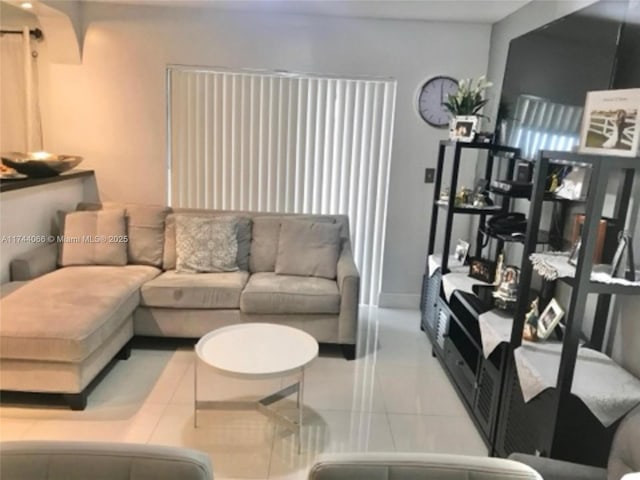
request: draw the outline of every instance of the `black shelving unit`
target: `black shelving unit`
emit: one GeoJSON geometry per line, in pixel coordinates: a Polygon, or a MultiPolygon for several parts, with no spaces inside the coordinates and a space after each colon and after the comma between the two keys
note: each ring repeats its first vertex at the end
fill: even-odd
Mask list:
{"type": "MultiPolygon", "coordinates": [[[[506,179],[512,179],[517,149],[483,144],[464,144],[446,141],[440,142],[427,258],[435,252],[436,235],[444,235],[444,245],[439,269],[425,273],[421,303],[422,325],[433,345],[433,355],[438,358],[489,449],[491,455],[506,456],[514,452],[537,454],[595,465],[604,465],[617,424],[605,428],[580,399],[571,393],[582,323],[588,293],[598,295],[595,316],[588,346],[602,351],[612,295],[640,295],[640,287],[613,285],[594,282],[590,280],[591,262],[596,242],[594,233],[599,223],[608,179],[614,171],[621,170],[623,174],[614,209],[613,225],[625,225],[632,188],[640,166],[640,158],[626,158],[543,151],[535,163],[532,193],[525,196],[509,195],[501,192],[495,207],[478,209],[467,206],[454,206],[462,151],[466,148],[488,150],[485,178],[492,179],[494,156],[508,159],[506,179]],[[552,250],[564,249],[562,232],[544,232],[539,227],[544,202],[552,202],[558,223],[563,225],[569,208],[582,203],[586,214],[581,234],[582,244],[574,277],[557,279],[571,287],[571,297],[565,318],[566,326],[559,360],[557,388],[547,390],[528,402],[524,401],[515,365],[514,352],[522,343],[522,331],[529,304],[533,270],[529,257],[540,244],[548,244],[552,250]],[[453,218],[456,214],[478,215],[479,223],[476,257],[482,253],[482,236],[497,238],[496,255],[508,241],[523,244],[519,297],[527,299],[517,303],[510,341],[502,343],[487,359],[482,353],[478,317],[486,309],[477,297],[456,291],[447,302],[442,287],[442,276],[450,272],[449,255],[453,218]],[[546,191],[551,164],[592,168],[587,198],[578,201],[559,198],[546,191]],[[484,228],[486,216],[507,211],[513,198],[529,199],[528,227],[524,237],[494,237],[484,228]],[[440,201],[445,152],[453,147],[453,161],[448,202],[440,201]],[[438,230],[439,215],[444,214],[445,228],[438,230]]],[[[552,297],[556,282],[542,282],[541,298],[545,301],[552,297]]]]}
{"type": "Polygon", "coordinates": [[[579,398],[571,393],[588,293],[598,295],[593,327],[589,341],[590,348],[602,350],[612,295],[640,295],[640,287],[605,284],[591,281],[591,260],[596,247],[596,234],[602,213],[608,181],[614,171],[622,171],[623,176],[614,207],[614,219],[617,225],[624,225],[628,214],[631,191],[640,170],[640,157],[628,158],[550,151],[541,151],[535,166],[535,175],[522,261],[519,291],[520,299],[529,290],[533,275],[533,266],[528,257],[535,251],[543,202],[545,198],[545,183],[551,164],[588,166],[592,171],[585,207],[586,216],[581,235],[581,245],[574,277],[558,279],[572,286],[570,300],[565,317],[565,327],[559,364],[556,387],[525,403],[518,382],[513,351],[522,344],[522,334],[528,302],[518,302],[515,312],[506,371],[496,438],[496,453],[504,457],[515,451],[605,467],[612,437],[617,426],[604,427],[579,398]]]}
{"type": "MultiPolygon", "coordinates": [[[[458,180],[462,154],[465,149],[482,150],[487,152],[487,157],[484,178],[490,182],[493,174],[495,157],[508,157],[508,174],[509,179],[513,174],[515,159],[521,150],[512,147],[483,143],[467,143],[442,140],[439,145],[431,220],[431,225],[428,244],[428,255],[434,254],[439,209],[446,210],[446,220],[444,234],[442,269],[446,273],[448,266],[448,259],[451,243],[451,232],[453,224],[453,215],[458,214],[479,215],[479,225],[484,228],[486,216],[505,212],[508,206],[508,199],[497,206],[482,208],[455,206],[455,198],[458,185],[458,180]],[[442,187],[442,179],[447,148],[453,148],[453,158],[449,197],[446,205],[439,200],[442,187]]],[[[482,247],[482,233],[478,231],[476,244],[476,256],[480,256],[482,247]]]]}
{"type": "Polygon", "coordinates": [[[511,179],[519,149],[494,144],[441,141],[439,145],[427,258],[435,252],[436,233],[440,214],[444,217],[445,229],[439,231],[443,238],[442,262],[439,269],[430,276],[428,270],[424,277],[421,303],[422,315],[422,328],[427,334],[433,344],[433,355],[439,359],[488,448],[492,453],[497,418],[503,368],[507,351],[505,346],[500,346],[486,359],[483,354],[478,319],[489,307],[478,300],[476,296],[455,291],[448,302],[442,290],[442,275],[449,272],[449,252],[451,248],[451,232],[455,215],[477,216],[480,228],[475,243],[475,256],[482,256],[485,225],[487,217],[508,211],[511,198],[505,197],[494,206],[480,208],[455,205],[455,197],[458,186],[458,173],[463,162],[462,153],[467,149],[487,151],[484,177],[489,183],[494,173],[495,160],[499,158],[507,161],[507,174],[511,179]],[[440,201],[446,153],[453,149],[449,197],[447,201],[440,201]]]}

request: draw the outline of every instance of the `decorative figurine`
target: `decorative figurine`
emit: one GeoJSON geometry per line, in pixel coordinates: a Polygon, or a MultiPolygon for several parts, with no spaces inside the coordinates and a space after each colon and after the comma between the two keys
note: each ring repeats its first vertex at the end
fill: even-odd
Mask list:
{"type": "Polygon", "coordinates": [[[472,192],[471,190],[463,186],[462,186],[460,190],[457,192],[455,199],[455,206],[461,206],[469,204],[470,196],[472,192]]]}
{"type": "Polygon", "coordinates": [[[487,189],[489,182],[485,178],[481,178],[476,181],[475,189],[472,194],[470,199],[473,206],[479,208],[483,208],[489,205],[492,205],[492,202],[487,193],[487,189]]]}
{"type": "Polygon", "coordinates": [[[505,310],[511,310],[514,306],[517,300],[517,294],[519,279],[519,268],[510,265],[505,267],[501,282],[497,290],[493,292],[493,296],[495,299],[495,307],[505,310]]]}
{"type": "Polygon", "coordinates": [[[497,286],[502,282],[502,277],[504,265],[504,254],[500,253],[498,256],[495,274],[494,285],[497,286]]]}
{"type": "Polygon", "coordinates": [[[537,341],[538,320],[540,316],[539,307],[539,300],[537,296],[531,304],[530,310],[525,317],[525,323],[523,331],[523,339],[530,341],[537,341]]]}

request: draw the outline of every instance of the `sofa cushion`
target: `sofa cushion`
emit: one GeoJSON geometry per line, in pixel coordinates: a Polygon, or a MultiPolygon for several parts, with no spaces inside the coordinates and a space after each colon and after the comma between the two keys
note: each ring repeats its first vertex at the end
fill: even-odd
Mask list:
{"type": "Polygon", "coordinates": [[[260,272],[252,275],[241,295],[240,306],[242,312],[246,313],[269,314],[338,314],[340,309],[340,296],[336,281],[323,278],[280,275],[273,272],[260,272]]]}
{"type": "Polygon", "coordinates": [[[274,272],[278,249],[278,243],[280,228],[282,217],[278,216],[253,217],[253,227],[251,244],[250,269],[251,272],[274,272]]]}
{"type": "Polygon", "coordinates": [[[62,266],[87,265],[127,265],[127,241],[124,209],[111,209],[102,211],[62,213],[63,223],[63,233],[65,240],[60,244],[59,263],[62,266]]]}
{"type": "Polygon", "coordinates": [[[120,208],[125,209],[128,239],[127,248],[128,262],[132,264],[149,265],[158,267],[162,266],[164,242],[165,220],[169,209],[165,206],[130,204],[123,204],[110,202],[100,203],[83,203],[78,204],[77,210],[97,210],[111,208],[120,208]]]}
{"type": "Polygon", "coordinates": [[[336,269],[340,248],[340,226],[336,224],[288,219],[283,219],[279,236],[278,249],[275,271],[278,274],[320,277],[330,279],[336,279],[336,269]]]}
{"type": "MultiPolygon", "coordinates": [[[[213,217],[229,215],[232,212],[218,212],[201,209],[182,209],[177,212],[167,215],[165,223],[163,258],[162,266],[164,270],[174,270],[176,267],[176,236],[175,219],[177,214],[186,215],[202,216],[204,215],[213,217]]],[[[252,227],[252,223],[249,217],[241,215],[236,215],[238,225],[237,232],[237,265],[240,270],[249,271],[249,258],[251,245],[252,227]]]]}
{"type": "Polygon", "coordinates": [[[273,215],[269,216],[257,216],[253,218],[253,227],[251,243],[251,254],[249,260],[250,272],[274,272],[278,255],[279,239],[281,224],[284,219],[301,220],[312,221],[320,223],[335,223],[335,218],[331,216],[315,215],[294,215],[286,216],[273,215]]]}
{"type": "Polygon", "coordinates": [[[219,273],[202,273],[198,274],[186,273],[181,273],[171,270],[164,273],[143,285],[141,289],[141,305],[151,307],[201,309],[237,309],[240,305],[240,295],[249,277],[249,272],[242,271],[219,273]]]}
{"type": "Polygon", "coordinates": [[[80,266],[63,268],[37,278],[0,300],[0,358],[43,360],[67,362],[80,362],[94,351],[126,321],[130,321],[130,315],[139,303],[139,286],[161,273],[156,267],[129,265],[120,267],[108,266],[80,266]]]}
{"type": "Polygon", "coordinates": [[[176,270],[180,272],[229,272],[238,270],[237,261],[237,219],[233,217],[222,216],[218,217],[183,215],[176,215],[176,270]]]}

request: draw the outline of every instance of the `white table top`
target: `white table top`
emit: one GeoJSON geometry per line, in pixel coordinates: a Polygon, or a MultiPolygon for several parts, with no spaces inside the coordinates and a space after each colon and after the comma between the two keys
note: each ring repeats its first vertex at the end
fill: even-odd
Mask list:
{"type": "Polygon", "coordinates": [[[203,362],[221,372],[233,375],[247,377],[263,377],[284,375],[295,372],[309,364],[318,354],[318,342],[309,334],[293,327],[263,323],[247,323],[221,328],[210,332],[201,338],[196,345],[196,353],[203,362]]]}

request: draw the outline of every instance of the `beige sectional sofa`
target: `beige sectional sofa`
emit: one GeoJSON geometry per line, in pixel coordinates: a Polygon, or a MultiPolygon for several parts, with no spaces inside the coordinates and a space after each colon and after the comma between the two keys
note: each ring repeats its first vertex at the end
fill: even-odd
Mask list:
{"type": "Polygon", "coordinates": [[[46,245],[16,259],[11,264],[12,281],[27,282],[5,290],[0,301],[0,390],[63,393],[73,409],[84,409],[92,381],[119,352],[126,358],[126,346],[133,335],[197,338],[216,328],[241,322],[273,322],[297,327],[313,335],[320,343],[341,344],[346,358],[354,358],[358,317],[359,275],[353,259],[347,216],[277,214],[183,209],[134,205],[100,204],[81,204],[77,209],[88,212],[124,208],[128,239],[125,265],[93,265],[91,258],[100,258],[101,252],[71,249],[67,243],[46,245]],[[176,219],[182,216],[208,217],[233,216],[237,221],[237,271],[209,273],[184,273],[176,270],[176,219]],[[335,272],[335,278],[310,275],[292,275],[281,272],[307,261],[295,238],[280,236],[281,229],[300,224],[291,220],[303,220],[311,224],[334,224],[333,231],[339,231],[337,258],[328,270],[335,272]],[[59,263],[69,258],[82,264],[59,267],[59,263]]]}

